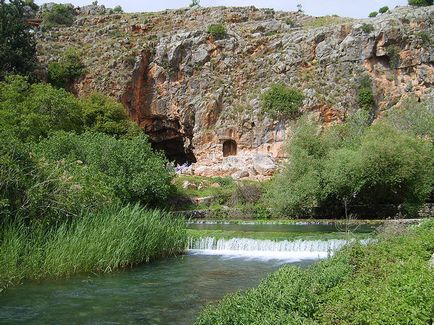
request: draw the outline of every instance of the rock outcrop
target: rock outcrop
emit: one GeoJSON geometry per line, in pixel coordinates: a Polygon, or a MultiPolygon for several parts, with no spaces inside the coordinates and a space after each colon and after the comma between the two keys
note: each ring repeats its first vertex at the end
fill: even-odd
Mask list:
{"type": "Polygon", "coordinates": [[[285,140],[290,136],[295,121],[276,121],[261,112],[260,95],[272,84],[279,82],[304,91],[303,112],[313,112],[325,123],[341,121],[357,109],[357,90],[362,76],[370,76],[376,101],[375,115],[380,115],[410,95],[423,99],[429,93],[434,81],[434,6],[418,8],[401,7],[374,19],[356,20],[331,16],[316,18],[293,12],[279,12],[251,7],[239,8],[199,8],[174,10],[155,13],[119,14],[79,15],[72,27],[37,33],[39,58],[43,66],[68,47],[80,48],[87,73],[75,86],[76,93],[81,96],[97,90],[113,96],[123,103],[130,115],[148,134],[155,148],[164,150],[170,158],[179,163],[194,163],[192,170],[200,175],[232,175],[236,177],[264,177],[272,174],[278,160],[285,157],[283,146],[285,140]],[[221,23],[227,28],[227,37],[216,41],[206,30],[211,23],[221,23]]]}

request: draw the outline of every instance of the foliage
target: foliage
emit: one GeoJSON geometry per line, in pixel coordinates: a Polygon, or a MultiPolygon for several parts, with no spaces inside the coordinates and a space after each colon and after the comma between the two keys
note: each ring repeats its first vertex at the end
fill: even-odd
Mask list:
{"type": "Polygon", "coordinates": [[[428,6],[433,5],[433,0],[408,0],[408,4],[414,6],[428,6]]]}
{"type": "Polygon", "coordinates": [[[14,76],[7,78],[5,82],[0,82],[0,125],[1,129],[9,129],[20,139],[24,141],[35,141],[42,137],[46,137],[51,133],[58,130],[71,131],[78,131],[82,130],[81,114],[79,102],[73,95],[62,89],[56,89],[47,84],[31,84],[23,77],[14,76]]]}
{"type": "Polygon", "coordinates": [[[368,24],[364,23],[361,28],[363,32],[367,33],[368,34],[374,31],[375,29],[373,25],[372,24],[368,24]]]}
{"type": "Polygon", "coordinates": [[[99,93],[94,93],[89,96],[82,99],[81,104],[84,126],[86,130],[96,132],[104,133],[115,136],[127,136],[129,137],[139,135],[142,131],[135,123],[130,120],[122,105],[111,98],[99,93]]]}
{"type": "Polygon", "coordinates": [[[219,40],[225,38],[226,36],[226,28],[221,24],[212,24],[208,26],[208,33],[212,35],[212,36],[215,40],[219,40]]]}
{"type": "Polygon", "coordinates": [[[316,207],[340,206],[354,200],[359,204],[403,204],[412,210],[407,211],[414,213],[418,206],[426,200],[432,190],[433,168],[433,157],[430,143],[413,135],[400,131],[385,123],[378,123],[369,127],[358,122],[351,121],[345,125],[332,127],[320,133],[316,123],[302,121],[291,142],[289,149],[290,162],[281,174],[276,176],[267,196],[269,201],[278,213],[285,215],[298,215],[311,212],[316,207]]]}
{"type": "Polygon", "coordinates": [[[117,139],[105,134],[87,132],[81,135],[60,132],[41,142],[35,150],[35,154],[38,158],[56,162],[64,161],[71,164],[78,161],[81,166],[79,172],[88,173],[91,181],[93,172],[96,177],[101,177],[103,181],[123,203],[138,203],[156,205],[164,201],[171,192],[172,188],[171,184],[172,174],[166,167],[166,160],[162,155],[153,152],[146,136],[142,135],[129,139],[117,139]]]}
{"type": "Polygon", "coordinates": [[[433,320],[434,298],[431,290],[434,279],[434,272],[428,265],[434,246],[434,222],[430,221],[421,226],[403,235],[384,238],[379,243],[366,246],[354,244],[337,253],[334,257],[304,270],[297,267],[285,266],[267,278],[256,288],[226,296],[217,306],[209,306],[204,309],[195,324],[315,324],[428,324],[433,320]]]}
{"type": "Polygon", "coordinates": [[[84,66],[81,61],[80,55],[76,50],[71,48],[65,51],[62,55],[58,61],[53,61],[48,64],[48,78],[50,83],[55,86],[59,88],[63,88],[68,89],[75,80],[83,76],[84,72],[84,66]]]}
{"type": "Polygon", "coordinates": [[[426,32],[420,31],[422,32],[417,33],[417,35],[421,40],[423,45],[427,47],[429,47],[432,43],[432,38],[430,34],[426,32]]]}
{"type": "Polygon", "coordinates": [[[43,21],[42,22],[42,26],[46,29],[50,29],[54,27],[61,26],[71,26],[73,23],[75,14],[74,9],[71,5],[63,4],[53,4],[51,10],[43,12],[42,17],[43,21]]]}
{"type": "Polygon", "coordinates": [[[367,76],[364,76],[360,81],[360,83],[357,96],[358,104],[361,109],[367,112],[372,112],[374,109],[376,104],[373,91],[373,87],[371,79],[367,76]]]}
{"type": "Polygon", "coordinates": [[[270,114],[274,118],[293,118],[298,113],[303,101],[304,97],[302,93],[298,89],[288,88],[282,84],[273,84],[270,89],[261,96],[261,102],[263,111],[270,114]]]}
{"type": "Polygon", "coordinates": [[[432,108],[430,110],[428,102],[424,103],[419,102],[415,99],[407,99],[402,105],[402,107],[390,110],[386,116],[386,122],[398,129],[406,132],[410,132],[417,136],[434,142],[434,112],[432,108]]]}
{"type": "Polygon", "coordinates": [[[113,10],[114,13],[123,13],[123,10],[121,6],[119,5],[118,5],[114,7],[113,10]]]}
{"type": "Polygon", "coordinates": [[[36,54],[35,41],[32,34],[30,33],[29,28],[24,22],[24,13],[23,9],[25,2],[18,0],[12,0],[7,3],[3,0],[0,3],[0,81],[4,79],[6,75],[13,74],[18,74],[29,75],[35,66],[36,62],[36,54]]]}
{"type": "Polygon", "coordinates": [[[399,52],[400,54],[400,50],[399,46],[395,45],[391,45],[387,47],[387,55],[389,60],[389,64],[392,69],[395,69],[399,67],[400,61],[400,57],[399,52]]]}
{"type": "Polygon", "coordinates": [[[144,210],[137,206],[111,207],[102,208],[98,212],[86,213],[70,223],[63,223],[56,227],[29,227],[23,224],[16,224],[3,228],[0,232],[0,289],[19,282],[24,279],[35,279],[66,276],[81,272],[108,272],[142,263],[146,263],[155,259],[180,253],[184,251],[186,243],[185,221],[161,212],[144,210]]]}
{"type": "Polygon", "coordinates": [[[379,13],[382,14],[387,13],[389,11],[389,7],[388,6],[384,6],[379,9],[379,13]]]}
{"type": "Polygon", "coordinates": [[[374,18],[374,17],[378,16],[378,12],[376,11],[374,11],[370,13],[369,16],[370,18],[374,18]]]}

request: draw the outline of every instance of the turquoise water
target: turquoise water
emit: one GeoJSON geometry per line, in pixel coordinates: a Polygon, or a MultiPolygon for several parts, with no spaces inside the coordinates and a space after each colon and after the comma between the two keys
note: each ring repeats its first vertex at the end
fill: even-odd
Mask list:
{"type": "MultiPolygon", "coordinates": [[[[6,293],[0,294],[0,324],[172,324],[192,324],[203,305],[215,301],[230,292],[255,286],[263,278],[283,264],[279,260],[267,261],[233,258],[229,259],[215,256],[186,256],[169,259],[127,271],[97,276],[80,276],[69,279],[40,282],[28,282],[20,286],[8,289],[6,293]]],[[[313,262],[311,259],[294,264],[307,265],[313,262]]]]}

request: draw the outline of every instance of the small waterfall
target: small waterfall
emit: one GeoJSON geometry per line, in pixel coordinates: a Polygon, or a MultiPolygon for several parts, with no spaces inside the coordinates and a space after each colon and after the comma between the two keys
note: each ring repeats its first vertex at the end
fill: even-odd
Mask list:
{"type": "MultiPolygon", "coordinates": [[[[202,238],[190,238],[189,241],[188,253],[195,255],[218,255],[230,258],[240,257],[266,259],[266,260],[277,259],[292,261],[296,261],[327,258],[348,243],[348,241],[339,239],[329,240],[306,240],[284,241],[260,240],[242,238],[222,239],[218,239],[211,237],[204,237],[202,238]]],[[[361,240],[362,243],[367,244],[371,240],[361,240]]]]}

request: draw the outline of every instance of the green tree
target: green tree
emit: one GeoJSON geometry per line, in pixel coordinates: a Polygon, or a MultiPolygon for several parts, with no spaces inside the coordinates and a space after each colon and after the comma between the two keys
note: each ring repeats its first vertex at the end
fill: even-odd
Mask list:
{"type": "Polygon", "coordinates": [[[32,35],[29,31],[29,27],[25,24],[23,8],[26,2],[19,0],[12,0],[7,3],[3,0],[0,0],[0,80],[3,80],[6,75],[11,74],[18,74],[29,75],[33,70],[36,63],[36,56],[35,41],[32,35]]]}
{"type": "Polygon", "coordinates": [[[100,93],[94,93],[80,101],[81,102],[84,126],[88,131],[100,132],[116,136],[130,136],[139,135],[142,131],[135,123],[130,120],[122,105],[114,100],[100,93]]]}
{"type": "Polygon", "coordinates": [[[263,111],[270,114],[274,118],[292,118],[298,113],[303,101],[304,97],[302,93],[298,89],[289,88],[282,84],[273,84],[270,89],[261,96],[261,102],[263,111]]]}
{"type": "Polygon", "coordinates": [[[42,26],[47,29],[51,29],[51,28],[59,26],[71,26],[74,21],[75,12],[73,7],[69,5],[59,4],[54,4],[51,9],[51,10],[43,12],[42,18],[43,18],[42,26]]]}
{"type": "Polygon", "coordinates": [[[387,13],[389,11],[389,7],[388,6],[384,6],[379,9],[379,13],[382,14],[387,13]]]}
{"type": "Polygon", "coordinates": [[[77,173],[86,173],[92,182],[92,173],[101,178],[103,183],[110,188],[123,203],[138,203],[154,205],[159,205],[166,200],[172,189],[171,181],[174,175],[166,167],[166,160],[162,154],[153,152],[146,136],[142,135],[129,139],[117,139],[106,134],[89,132],[79,135],[64,132],[60,132],[41,142],[35,151],[35,155],[48,161],[69,163],[80,162],[77,173]]]}
{"type": "Polygon", "coordinates": [[[50,83],[59,88],[63,88],[67,89],[70,88],[74,81],[83,76],[84,72],[84,66],[81,60],[80,55],[77,50],[71,48],[67,50],[63,53],[58,61],[53,61],[48,64],[48,78],[50,83]]]}
{"type": "Polygon", "coordinates": [[[71,131],[80,131],[82,127],[81,111],[78,99],[71,94],[62,89],[57,89],[47,84],[29,84],[25,77],[14,76],[7,77],[5,82],[0,82],[0,127],[6,130],[10,130],[19,138],[24,141],[37,141],[42,137],[47,137],[51,132],[60,130],[71,131]]]}
{"type": "Polygon", "coordinates": [[[409,5],[416,6],[428,6],[433,5],[433,0],[409,0],[408,3],[409,5]]]}
{"type": "Polygon", "coordinates": [[[371,18],[373,18],[377,16],[378,14],[378,12],[376,11],[372,12],[369,14],[370,19],[371,18]]]}
{"type": "Polygon", "coordinates": [[[113,10],[114,13],[123,13],[123,10],[121,6],[119,5],[118,5],[114,7],[113,10]]]}
{"type": "Polygon", "coordinates": [[[333,127],[321,132],[316,124],[302,120],[302,125],[297,129],[289,147],[290,161],[281,174],[276,176],[268,196],[280,213],[294,215],[309,213],[316,207],[327,207],[342,206],[346,208],[349,203],[368,204],[403,204],[409,208],[408,212],[412,214],[428,197],[432,189],[432,179],[434,179],[432,146],[429,141],[408,133],[400,131],[387,123],[380,123],[367,127],[362,118],[362,123],[353,121],[345,125],[333,127]]]}

